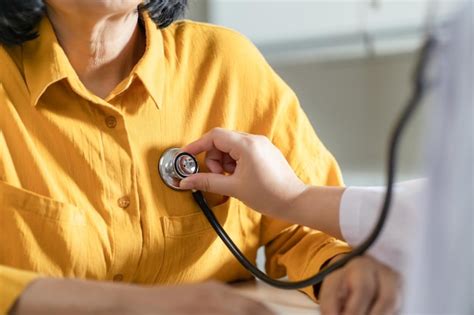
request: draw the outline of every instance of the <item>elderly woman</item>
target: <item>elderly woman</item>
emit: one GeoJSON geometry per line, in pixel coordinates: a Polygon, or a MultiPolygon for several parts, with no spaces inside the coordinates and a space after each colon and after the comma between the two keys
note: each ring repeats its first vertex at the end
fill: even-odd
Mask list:
{"type": "MultiPolygon", "coordinates": [[[[0,0],[0,313],[23,314],[39,313],[50,314],[116,313],[151,314],[269,314],[263,306],[234,294],[222,285],[202,283],[212,279],[227,282],[251,278],[217,239],[189,195],[169,189],[162,183],[156,169],[159,156],[170,146],[182,146],[214,127],[223,127],[264,135],[280,148],[302,181],[318,185],[338,185],[342,183],[337,163],[316,136],[294,94],[272,70],[254,47],[240,35],[228,29],[187,21],[172,23],[184,12],[186,0],[153,0],[142,3],[138,0],[0,0]]],[[[321,232],[279,221],[255,212],[236,200],[209,195],[209,201],[228,232],[249,258],[254,259],[259,246],[266,246],[267,272],[274,277],[288,276],[292,280],[309,277],[337,256],[350,251],[347,245],[321,232]]],[[[362,288],[376,287],[375,271],[385,266],[362,257],[361,262],[350,267],[347,274],[360,282],[362,288]]],[[[366,313],[378,294],[373,291],[348,302],[347,311],[366,313]]],[[[306,288],[305,292],[314,299],[318,288],[306,288]]]]}

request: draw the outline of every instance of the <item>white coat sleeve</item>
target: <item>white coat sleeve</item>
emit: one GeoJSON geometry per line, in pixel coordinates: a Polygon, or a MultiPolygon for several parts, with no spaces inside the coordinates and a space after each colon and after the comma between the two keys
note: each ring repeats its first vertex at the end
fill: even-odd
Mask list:
{"type": "MultiPolygon", "coordinates": [[[[381,234],[373,246],[369,250],[369,254],[383,263],[400,272],[405,265],[408,246],[412,233],[418,224],[421,208],[423,201],[423,193],[426,180],[421,179],[398,183],[394,187],[394,192],[391,210],[381,234]]],[[[342,234],[344,238],[350,245],[354,247],[362,243],[374,228],[380,213],[385,194],[385,187],[348,187],[342,197],[339,217],[342,234]]]]}

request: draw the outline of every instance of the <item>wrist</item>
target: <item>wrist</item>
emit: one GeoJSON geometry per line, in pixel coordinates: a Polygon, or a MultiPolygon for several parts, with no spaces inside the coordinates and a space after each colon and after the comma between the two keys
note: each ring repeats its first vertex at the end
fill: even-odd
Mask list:
{"type": "Polygon", "coordinates": [[[290,215],[293,210],[298,209],[303,202],[307,193],[311,186],[305,184],[302,182],[295,185],[293,185],[287,192],[280,201],[277,202],[276,213],[278,216],[288,220],[293,221],[294,218],[290,215]]]}

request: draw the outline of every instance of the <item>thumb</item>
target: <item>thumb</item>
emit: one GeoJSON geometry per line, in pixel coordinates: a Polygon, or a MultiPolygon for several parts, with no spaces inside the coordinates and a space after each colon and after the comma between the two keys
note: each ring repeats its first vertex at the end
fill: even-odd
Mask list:
{"type": "Polygon", "coordinates": [[[236,193],[233,188],[232,177],[220,174],[210,173],[198,173],[184,179],[180,183],[180,188],[185,190],[190,189],[200,190],[201,191],[214,193],[227,196],[232,196],[236,193]]]}

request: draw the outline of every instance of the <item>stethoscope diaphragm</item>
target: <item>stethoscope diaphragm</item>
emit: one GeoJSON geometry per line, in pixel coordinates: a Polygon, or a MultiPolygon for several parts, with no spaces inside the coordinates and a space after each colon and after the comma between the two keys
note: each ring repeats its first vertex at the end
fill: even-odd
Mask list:
{"type": "Polygon", "coordinates": [[[164,183],[171,188],[176,190],[180,190],[179,185],[181,180],[191,175],[195,174],[199,172],[199,166],[197,161],[195,157],[188,153],[182,151],[178,148],[170,148],[163,153],[159,161],[158,169],[161,177],[164,183]]]}

